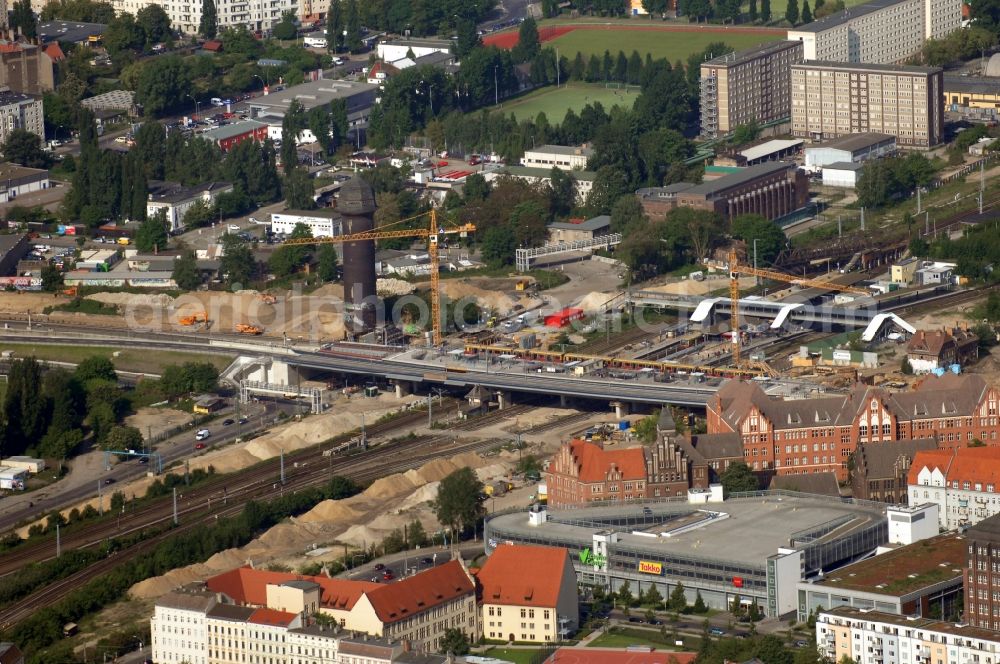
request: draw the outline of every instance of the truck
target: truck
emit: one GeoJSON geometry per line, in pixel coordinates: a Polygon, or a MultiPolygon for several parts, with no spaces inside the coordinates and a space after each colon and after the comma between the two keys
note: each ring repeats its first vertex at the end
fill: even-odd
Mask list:
{"type": "Polygon", "coordinates": [[[236,331],[242,334],[253,335],[261,335],[263,331],[261,328],[253,325],[245,324],[240,323],[236,325],[236,331]]]}
{"type": "Polygon", "coordinates": [[[309,36],[304,38],[303,42],[305,47],[314,48],[327,48],[327,39],[324,37],[309,36]]]}

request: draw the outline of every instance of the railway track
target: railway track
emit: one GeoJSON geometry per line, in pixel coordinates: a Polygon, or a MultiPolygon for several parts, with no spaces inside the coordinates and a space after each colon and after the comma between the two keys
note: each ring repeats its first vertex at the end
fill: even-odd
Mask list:
{"type": "MultiPolygon", "coordinates": [[[[235,501],[230,493],[227,500],[217,499],[214,505],[195,503],[189,498],[184,509],[179,511],[180,525],[148,539],[128,549],[105,558],[72,575],[41,588],[0,612],[0,623],[4,630],[19,623],[37,611],[61,600],[84,584],[118,566],[152,550],[167,538],[223,518],[235,517],[243,508],[252,487],[265,490],[268,495],[273,495],[275,491],[292,492],[327,482],[334,474],[347,476],[360,483],[366,483],[383,476],[414,469],[444,454],[451,455],[489,450],[503,443],[495,439],[455,443],[452,436],[441,435],[416,443],[409,441],[388,443],[326,466],[322,464],[301,464],[287,475],[283,486],[268,479],[258,479],[243,488],[247,490],[235,501]],[[389,462],[382,457],[389,452],[393,453],[389,462]]],[[[164,519],[173,518],[169,512],[164,519]]]]}
{"type": "Polygon", "coordinates": [[[501,410],[497,410],[482,416],[477,417],[449,426],[449,429],[453,431],[475,431],[485,426],[489,426],[497,423],[501,421],[515,417],[530,410],[533,406],[522,404],[516,404],[507,408],[501,410]]]}
{"type": "MultiPolygon", "coordinates": [[[[172,517],[172,496],[165,496],[132,511],[127,511],[119,517],[106,517],[101,521],[62,533],[61,542],[63,550],[80,549],[96,546],[109,539],[134,533],[172,517]]],[[[187,490],[178,487],[178,493],[184,495],[187,501],[248,499],[269,495],[270,491],[256,486],[258,482],[280,477],[280,459],[271,459],[237,474],[220,475],[187,490]]],[[[49,560],[56,556],[54,538],[46,538],[33,543],[29,541],[0,557],[0,577],[16,572],[27,564],[49,560]]],[[[325,460],[323,453],[358,436],[357,432],[350,432],[332,439],[329,443],[286,455],[285,462],[286,470],[325,460]]],[[[415,411],[366,427],[366,436],[370,439],[402,429],[411,429],[412,425],[425,421],[426,412],[415,411]]],[[[435,409],[436,414],[457,410],[457,401],[446,398],[445,403],[435,409]]],[[[190,510],[182,504],[178,506],[179,516],[190,510]]]]}
{"type": "Polygon", "coordinates": [[[594,413],[588,412],[576,413],[561,417],[543,424],[532,427],[523,432],[533,434],[543,433],[566,426],[581,422],[593,417],[594,413]]]}
{"type": "Polygon", "coordinates": [[[607,337],[598,337],[576,347],[574,352],[583,353],[594,355],[602,355],[625,346],[655,335],[655,333],[644,330],[639,327],[634,327],[620,333],[617,333],[609,338],[607,337]]]}

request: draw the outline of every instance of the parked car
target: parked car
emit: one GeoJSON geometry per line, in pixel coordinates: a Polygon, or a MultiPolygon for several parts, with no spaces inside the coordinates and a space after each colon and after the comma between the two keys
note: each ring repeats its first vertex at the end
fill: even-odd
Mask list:
{"type": "Polygon", "coordinates": [[[223,426],[229,426],[235,423],[235,422],[232,418],[228,418],[222,422],[223,426]]]}
{"type": "Polygon", "coordinates": [[[202,450],[206,448],[205,444],[200,442],[195,444],[194,449],[197,450],[202,450]]]}
{"type": "Polygon", "coordinates": [[[708,630],[710,634],[716,636],[723,636],[727,633],[724,630],[718,627],[712,627],[708,630]]]}
{"type": "Polygon", "coordinates": [[[390,570],[386,570],[383,574],[383,578],[387,581],[394,579],[394,575],[392,571],[390,570]]]}
{"type": "Polygon", "coordinates": [[[237,232],[241,230],[240,226],[235,224],[231,224],[227,227],[229,231],[237,232]]]}
{"type": "Polygon", "coordinates": [[[110,485],[115,483],[117,481],[113,478],[106,478],[104,481],[104,485],[110,485]]]}

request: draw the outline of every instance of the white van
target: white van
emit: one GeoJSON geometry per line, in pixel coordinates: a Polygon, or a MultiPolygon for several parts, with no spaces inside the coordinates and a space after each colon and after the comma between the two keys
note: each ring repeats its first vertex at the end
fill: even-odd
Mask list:
{"type": "Polygon", "coordinates": [[[195,437],[196,441],[201,441],[206,439],[210,437],[210,431],[207,429],[202,429],[197,432],[195,437]]]}
{"type": "Polygon", "coordinates": [[[304,46],[312,48],[327,48],[327,39],[324,37],[310,37],[304,37],[304,46]]]}

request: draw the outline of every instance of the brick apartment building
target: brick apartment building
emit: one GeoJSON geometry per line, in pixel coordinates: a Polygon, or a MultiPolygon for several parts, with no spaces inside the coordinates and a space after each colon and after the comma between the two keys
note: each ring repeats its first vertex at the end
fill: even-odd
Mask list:
{"type": "Polygon", "coordinates": [[[968,546],[967,564],[964,570],[964,582],[965,614],[962,620],[972,626],[985,629],[1000,630],[1000,574],[997,574],[1000,555],[1000,516],[994,516],[978,523],[967,530],[965,534],[968,546]]]}
{"type": "Polygon", "coordinates": [[[908,504],[907,477],[915,456],[920,451],[937,449],[937,443],[932,437],[923,439],[876,442],[871,442],[858,445],[854,453],[850,471],[850,480],[854,498],[904,505],[908,504]]]}
{"type": "Polygon", "coordinates": [[[808,201],[808,179],[795,163],[775,161],[753,165],[713,180],[708,180],[700,184],[675,183],[668,186],[639,189],[637,195],[646,215],[654,216],[662,215],[678,207],[688,207],[715,212],[729,219],[744,214],[759,214],[769,219],[776,219],[802,208],[808,201]]]}
{"type": "Polygon", "coordinates": [[[723,386],[706,407],[708,434],[737,433],[742,439],[745,461],[755,471],[772,471],[778,475],[826,472],[836,472],[839,481],[848,480],[848,462],[860,444],[933,438],[941,448],[963,447],[976,438],[989,445],[997,445],[1000,392],[977,375],[951,375],[926,377],[913,391],[892,393],[880,388],[859,386],[846,395],[794,400],[782,400],[769,397],[757,385],[733,381],[723,386]]]}
{"type": "Polygon", "coordinates": [[[977,361],[979,356],[979,337],[967,329],[957,327],[951,329],[919,330],[912,336],[907,345],[907,357],[912,369],[916,373],[930,372],[939,368],[947,369],[950,364],[968,365],[977,361]]]}

